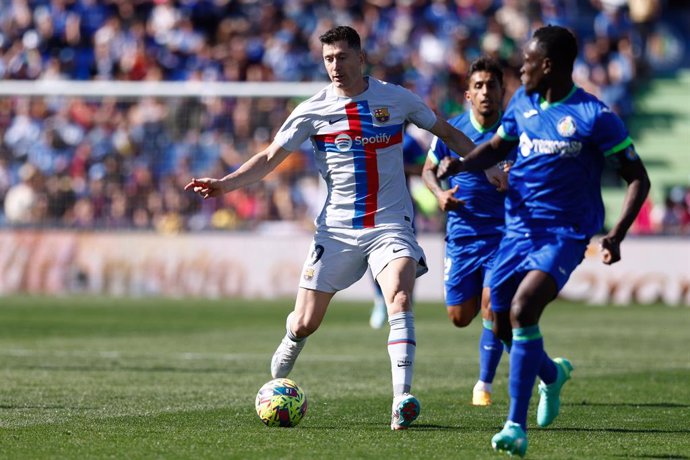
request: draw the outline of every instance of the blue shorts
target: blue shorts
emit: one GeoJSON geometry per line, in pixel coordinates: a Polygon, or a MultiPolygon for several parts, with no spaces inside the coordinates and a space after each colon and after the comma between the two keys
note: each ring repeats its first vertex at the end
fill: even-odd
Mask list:
{"type": "Polygon", "coordinates": [[[445,250],[444,271],[445,302],[447,306],[459,305],[465,301],[481,295],[482,288],[488,286],[495,255],[501,239],[502,235],[478,238],[474,237],[460,238],[447,241],[445,250]]]}
{"type": "Polygon", "coordinates": [[[562,289],[573,271],[582,262],[589,239],[574,239],[555,234],[547,234],[528,237],[520,236],[507,236],[502,240],[497,252],[490,282],[491,288],[491,304],[494,311],[509,311],[513,297],[519,285],[529,271],[538,270],[549,274],[556,283],[558,291],[562,289]]]}

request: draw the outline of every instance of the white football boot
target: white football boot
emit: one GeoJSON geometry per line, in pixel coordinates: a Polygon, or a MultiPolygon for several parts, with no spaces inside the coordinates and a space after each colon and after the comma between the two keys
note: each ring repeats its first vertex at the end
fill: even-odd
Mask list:
{"type": "MultiPolygon", "coordinates": [[[[306,337],[298,342],[293,341],[286,335],[281,341],[272,358],[271,365],[271,373],[273,378],[284,378],[288,376],[292,369],[298,356],[304,347],[307,340],[306,337]]],[[[286,325],[286,330],[289,330],[290,319],[293,313],[287,316],[286,325]]]]}

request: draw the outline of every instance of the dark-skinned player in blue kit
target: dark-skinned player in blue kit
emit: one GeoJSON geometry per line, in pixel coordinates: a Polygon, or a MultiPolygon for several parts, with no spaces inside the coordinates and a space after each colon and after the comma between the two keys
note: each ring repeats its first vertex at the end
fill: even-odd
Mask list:
{"type": "Polygon", "coordinates": [[[494,450],[525,456],[528,446],[526,422],[531,393],[538,374],[540,378],[537,423],[543,427],[550,425],[559,413],[561,388],[571,376],[572,364],[565,358],[551,359],[545,352],[539,320],[546,306],[555,298],[573,271],[581,262],[590,239],[601,230],[604,220],[604,209],[601,193],[601,177],[605,162],[610,162],[627,185],[622,211],[616,223],[600,240],[602,263],[613,264],[621,259],[620,246],[648,194],[650,184],[646,170],[621,119],[597,98],[574,85],[572,78],[573,65],[578,53],[577,40],[569,30],[557,26],[546,26],[537,30],[525,47],[521,72],[522,87],[512,97],[497,133],[490,141],[475,148],[461,161],[449,161],[439,166],[438,173],[441,178],[463,171],[483,169],[503,159],[513,147],[518,146],[517,158],[510,170],[506,204],[506,234],[498,249],[490,283],[495,332],[505,343],[511,343],[509,389],[511,403],[505,427],[491,439],[494,450]]]}
{"type": "MultiPolygon", "coordinates": [[[[497,190],[486,178],[483,172],[464,172],[448,178],[448,189],[437,177],[438,164],[451,158],[460,158],[443,142],[434,137],[421,176],[429,189],[436,197],[441,210],[447,213],[446,225],[444,269],[444,294],[448,317],[455,326],[461,328],[467,327],[481,310],[483,330],[479,341],[479,378],[472,391],[472,404],[476,406],[487,406],[491,404],[492,383],[504,349],[503,345],[493,332],[493,316],[490,306],[489,282],[495,254],[504,233],[504,209],[505,193],[497,190]]],[[[502,69],[497,62],[485,56],[473,61],[468,72],[468,87],[464,95],[469,104],[469,110],[449,120],[450,124],[464,133],[477,145],[491,139],[500,125],[504,92],[502,69]]],[[[515,149],[507,156],[508,163],[514,161],[515,153],[515,149]]]]}

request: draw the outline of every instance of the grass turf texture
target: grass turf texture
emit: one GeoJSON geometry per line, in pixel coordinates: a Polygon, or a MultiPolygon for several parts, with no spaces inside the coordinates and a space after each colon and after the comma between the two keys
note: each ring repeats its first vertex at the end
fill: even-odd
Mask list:
{"type": "MultiPolygon", "coordinates": [[[[477,342],[480,320],[465,330],[452,328],[441,305],[416,305],[418,347],[414,391],[422,402],[422,415],[408,432],[390,432],[390,371],[386,347],[387,331],[368,328],[369,304],[334,302],[320,330],[311,338],[291,375],[307,393],[310,407],[302,423],[295,429],[265,428],[254,412],[254,396],[269,378],[269,360],[281,337],[290,301],[278,302],[76,298],[3,298],[0,308],[0,458],[399,458],[497,458],[490,446],[490,437],[501,428],[507,409],[507,355],[502,361],[494,386],[494,405],[488,408],[472,407],[469,402],[477,373],[477,342]]],[[[547,429],[536,428],[536,389],[530,410],[528,458],[690,458],[690,364],[688,348],[689,309],[657,306],[593,307],[558,301],[548,308],[541,322],[549,354],[570,357],[576,368],[573,380],[565,386],[560,417],[547,429]]]]}

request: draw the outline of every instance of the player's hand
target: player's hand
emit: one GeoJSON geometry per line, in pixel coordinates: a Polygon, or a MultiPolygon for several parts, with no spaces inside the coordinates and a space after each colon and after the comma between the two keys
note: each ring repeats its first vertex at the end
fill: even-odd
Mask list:
{"type": "Polygon", "coordinates": [[[440,209],[445,212],[453,210],[457,210],[461,208],[465,205],[465,202],[455,197],[455,193],[458,191],[459,187],[457,185],[452,188],[448,190],[445,190],[438,194],[437,198],[440,209]]]}
{"type": "Polygon", "coordinates": [[[442,158],[437,167],[436,174],[438,179],[444,179],[448,177],[457,173],[457,169],[460,163],[460,159],[447,156],[442,158]]]}
{"type": "Polygon", "coordinates": [[[222,183],[220,180],[211,178],[205,178],[195,179],[193,178],[184,188],[185,191],[190,190],[198,194],[204,199],[221,196],[224,192],[222,188],[222,183]]]}
{"type": "Polygon", "coordinates": [[[497,191],[502,192],[506,191],[508,188],[508,174],[501,165],[501,167],[494,166],[485,170],[485,174],[489,182],[496,187],[497,191]]]}
{"type": "Polygon", "coordinates": [[[617,262],[621,260],[620,249],[620,241],[616,238],[612,236],[607,235],[599,241],[602,257],[602,262],[607,265],[610,265],[617,262]]]}

